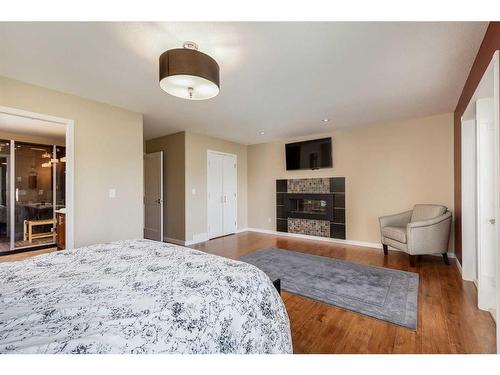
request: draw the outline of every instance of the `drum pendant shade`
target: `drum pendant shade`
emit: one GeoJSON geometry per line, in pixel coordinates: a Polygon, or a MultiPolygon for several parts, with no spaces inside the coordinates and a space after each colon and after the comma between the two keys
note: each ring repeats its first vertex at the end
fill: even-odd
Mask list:
{"type": "Polygon", "coordinates": [[[168,50],[161,55],[159,59],[159,74],[160,86],[163,90],[171,95],[181,98],[192,100],[201,100],[213,98],[219,93],[220,84],[219,77],[219,67],[216,61],[208,55],[198,51],[196,48],[180,48],[168,50]]]}

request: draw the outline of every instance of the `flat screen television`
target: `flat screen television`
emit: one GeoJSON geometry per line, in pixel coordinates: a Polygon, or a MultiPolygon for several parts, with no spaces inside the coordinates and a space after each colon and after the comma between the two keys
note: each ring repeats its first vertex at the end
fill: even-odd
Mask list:
{"type": "Polygon", "coordinates": [[[285,145],[286,161],[286,170],[315,169],[332,167],[332,142],[330,137],[320,139],[291,143],[285,145]]]}

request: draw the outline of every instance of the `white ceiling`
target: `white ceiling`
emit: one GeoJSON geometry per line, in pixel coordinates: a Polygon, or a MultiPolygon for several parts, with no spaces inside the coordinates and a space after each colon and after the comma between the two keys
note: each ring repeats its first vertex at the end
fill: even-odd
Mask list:
{"type": "Polygon", "coordinates": [[[8,114],[0,112],[0,131],[10,133],[23,135],[42,136],[55,139],[56,140],[65,140],[65,125],[57,123],[8,114]]]}
{"type": "Polygon", "coordinates": [[[318,23],[118,23],[0,23],[0,74],[5,76],[127,108],[144,114],[144,135],[148,139],[182,130],[203,133],[247,144],[263,142],[279,138],[317,133],[333,128],[370,125],[408,118],[453,111],[487,26],[486,22],[418,23],[336,23],[332,22],[318,23]],[[164,50],[180,47],[185,40],[195,41],[201,50],[218,60],[221,71],[221,92],[216,98],[204,101],[188,101],[170,96],[159,89],[158,81],[158,57],[164,50]],[[322,118],[331,118],[329,123],[322,122],[322,118]]]}

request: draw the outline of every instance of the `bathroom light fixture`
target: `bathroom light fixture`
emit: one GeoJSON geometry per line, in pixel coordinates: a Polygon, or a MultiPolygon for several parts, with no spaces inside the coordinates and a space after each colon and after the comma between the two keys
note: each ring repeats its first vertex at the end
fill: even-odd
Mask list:
{"type": "Polygon", "coordinates": [[[209,99],[218,95],[220,87],[219,74],[219,67],[216,61],[208,55],[198,51],[198,47],[196,43],[192,42],[184,42],[183,48],[179,48],[168,50],[161,55],[159,59],[159,83],[161,88],[169,94],[180,98],[192,100],[200,100],[209,99]]]}

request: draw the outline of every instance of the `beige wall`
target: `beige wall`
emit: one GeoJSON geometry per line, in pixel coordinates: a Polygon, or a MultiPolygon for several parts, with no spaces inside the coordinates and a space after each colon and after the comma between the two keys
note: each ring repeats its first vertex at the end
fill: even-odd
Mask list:
{"type": "Polygon", "coordinates": [[[186,203],[186,240],[189,241],[206,237],[207,233],[207,151],[211,150],[234,154],[237,154],[238,192],[238,228],[243,228],[247,227],[247,146],[203,135],[191,133],[186,133],[186,203]],[[192,189],[195,189],[195,194],[192,193],[192,189]]]}
{"type": "Polygon", "coordinates": [[[417,203],[441,203],[453,210],[453,114],[449,113],[430,117],[377,126],[340,130],[321,135],[332,136],[333,146],[333,168],[326,169],[289,172],[285,171],[284,144],[296,140],[317,138],[317,136],[291,139],[280,142],[252,145],[248,147],[248,227],[275,230],[275,180],[282,178],[295,178],[341,176],[346,177],[347,240],[352,240],[378,243],[380,239],[378,220],[379,216],[407,210],[417,203]]]}
{"type": "Polygon", "coordinates": [[[207,235],[207,150],[213,150],[237,155],[238,171],[238,228],[247,228],[247,146],[204,135],[186,132],[182,132],[146,141],[146,152],[164,151],[164,194],[165,198],[164,225],[165,237],[176,240],[189,241],[205,239],[207,235]]]}
{"type": "Polygon", "coordinates": [[[41,135],[36,135],[20,134],[2,131],[2,124],[0,121],[0,139],[7,140],[14,140],[20,142],[37,143],[47,145],[55,145],[64,146],[66,141],[58,138],[49,137],[41,135]]]}
{"type": "Polygon", "coordinates": [[[77,246],[128,238],[141,238],[143,234],[143,150],[142,115],[116,107],[9,79],[0,76],[0,105],[74,120],[75,128],[74,136],[75,166],[75,245],[77,246]],[[112,199],[107,196],[110,188],[116,188],[116,198],[112,199]]]}
{"type": "MultiPolygon", "coordinates": [[[[238,159],[238,228],[250,227],[275,230],[275,179],[290,178],[345,176],[347,196],[347,239],[379,243],[378,216],[408,209],[416,203],[442,203],[453,209],[453,114],[445,114],[436,116],[377,126],[334,131],[328,134],[333,137],[334,168],[311,171],[286,172],[284,162],[284,144],[301,138],[263,144],[247,146],[194,133],[180,133],[146,142],[147,153],[166,149],[165,169],[166,181],[166,237],[189,241],[205,236],[207,231],[207,149],[236,154],[238,159]]],[[[142,115],[119,108],[5,78],[0,76],[0,105],[71,119],[75,121],[75,242],[77,246],[120,239],[142,237],[143,223],[143,152],[142,115]],[[108,198],[108,188],[116,188],[117,194],[115,199],[108,198]]]]}
{"type": "Polygon", "coordinates": [[[164,195],[164,237],[170,239],[185,241],[185,132],[178,133],[146,141],[146,152],[150,153],[159,151],[163,151],[164,195]]]}

